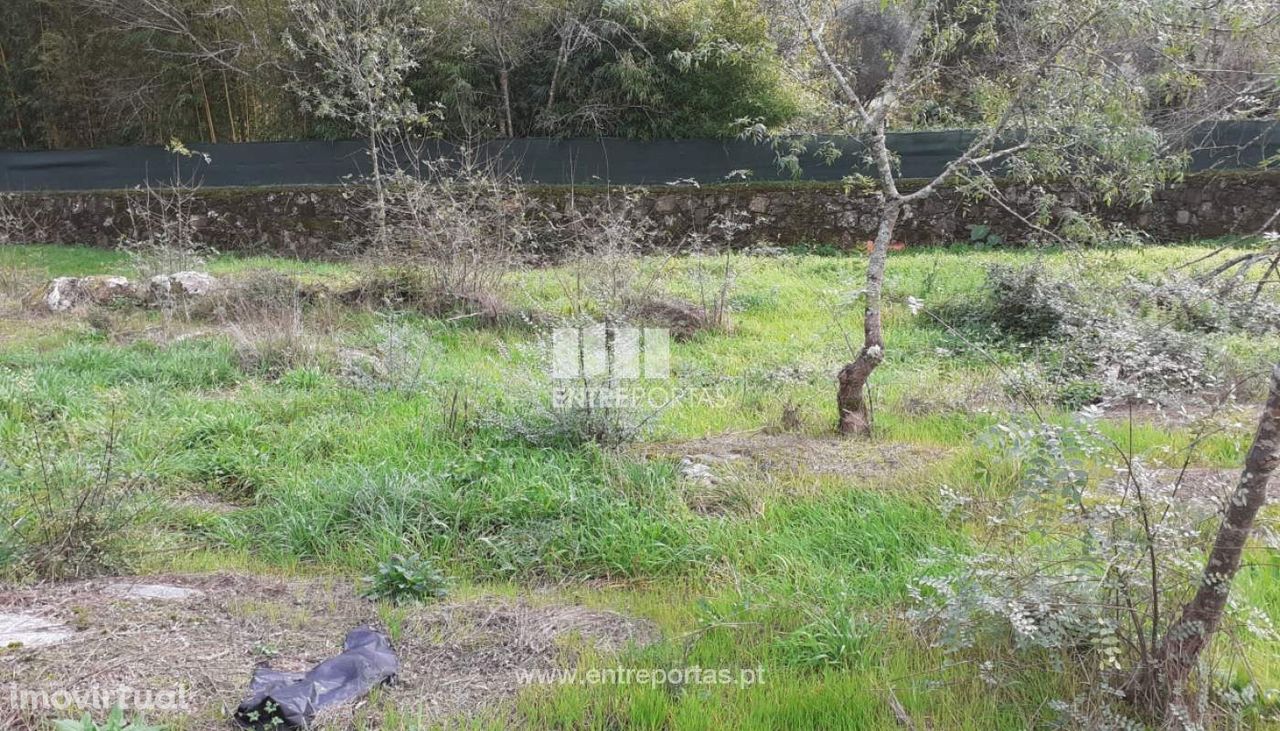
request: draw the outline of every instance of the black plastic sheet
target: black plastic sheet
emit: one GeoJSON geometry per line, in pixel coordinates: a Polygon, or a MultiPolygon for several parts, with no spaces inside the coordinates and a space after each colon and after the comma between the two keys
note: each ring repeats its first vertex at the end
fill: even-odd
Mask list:
{"type": "Polygon", "coordinates": [[[358,627],[346,635],[343,652],[322,662],[306,673],[290,673],[259,666],[254,672],[250,684],[250,697],[240,704],[235,714],[236,721],[243,726],[254,729],[306,728],[322,708],[350,702],[363,696],[375,687],[391,681],[399,670],[399,662],[387,636],[367,627],[358,627]]]}

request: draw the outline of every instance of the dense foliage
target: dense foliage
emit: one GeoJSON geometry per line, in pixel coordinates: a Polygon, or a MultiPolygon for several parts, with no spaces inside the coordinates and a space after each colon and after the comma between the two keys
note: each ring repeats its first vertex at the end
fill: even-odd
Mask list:
{"type": "MultiPolygon", "coordinates": [[[[568,0],[452,2],[423,0],[410,22],[419,23],[424,50],[406,79],[419,109],[442,108],[441,131],[453,137],[604,135],[630,137],[712,137],[733,135],[735,119],[748,117],[779,125],[796,115],[799,101],[786,80],[763,15],[753,4],[724,0],[568,0]]],[[[355,136],[362,131],[301,104],[287,81],[317,70],[289,48],[288,39],[301,19],[284,0],[157,0],[16,0],[0,6],[0,148],[57,148],[164,142],[174,137],[192,141],[234,141],[355,136]]]]}

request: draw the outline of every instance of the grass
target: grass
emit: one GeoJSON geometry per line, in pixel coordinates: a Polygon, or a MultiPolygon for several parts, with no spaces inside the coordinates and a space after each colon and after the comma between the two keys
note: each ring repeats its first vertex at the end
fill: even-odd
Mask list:
{"type": "MultiPolygon", "coordinates": [[[[912,249],[891,256],[887,282],[887,360],[874,381],[879,442],[934,448],[938,461],[859,479],[808,469],[749,475],[732,483],[747,508],[720,513],[696,510],[675,459],[653,461],[592,445],[536,447],[511,436],[547,388],[538,333],[527,329],[487,330],[405,314],[345,313],[336,320],[309,312],[304,327],[329,349],[385,349],[387,322],[428,346],[419,379],[409,388],[373,389],[346,379],[335,357],[265,371],[246,366],[229,340],[216,334],[157,342],[142,336],[152,329],[209,330],[199,324],[161,323],[159,314],[122,312],[108,334],[76,317],[9,312],[0,352],[0,448],[20,448],[37,422],[58,424],[75,450],[96,450],[112,407],[129,415],[116,452],[124,471],[146,470],[148,490],[170,501],[200,496],[231,506],[227,512],[185,508],[149,517],[140,571],[232,571],[364,574],[392,554],[419,551],[455,579],[458,593],[520,593],[539,586],[560,599],[642,615],[662,627],[665,641],[615,657],[582,656],[581,667],[763,668],[765,683],[749,687],[639,684],[529,687],[509,710],[468,721],[475,726],[581,729],[898,728],[887,698],[892,691],[912,717],[945,729],[1021,729],[1046,723],[1048,700],[1073,696],[1075,679],[1046,671],[1026,671],[1010,686],[991,689],[974,673],[975,658],[958,662],[929,647],[899,616],[923,558],[989,538],[984,527],[950,520],[935,505],[941,484],[970,495],[998,500],[1010,489],[986,464],[975,439],[1012,408],[999,379],[1025,355],[995,344],[983,353],[907,308],[908,295],[933,303],[978,296],[988,265],[1044,259],[1056,267],[1079,255],[1108,277],[1155,272],[1208,251],[1203,245],[1080,253],[912,249]],[[448,409],[452,393],[466,399],[470,416],[459,424],[448,409]]],[[[738,258],[732,332],[704,334],[672,346],[673,379],[685,396],[655,416],[646,439],[671,441],[774,428],[786,408],[795,407],[801,436],[823,439],[832,425],[833,373],[859,340],[861,257],[738,258]]],[[[68,247],[9,246],[0,263],[38,277],[130,272],[128,259],[114,252],[68,247]]],[[[352,281],[358,272],[342,264],[217,257],[209,270],[224,277],[267,268],[319,282],[352,281]]],[[[511,289],[515,305],[557,314],[570,311],[560,272],[519,272],[511,289]]],[[[1112,423],[1103,430],[1152,460],[1192,439],[1185,427],[1112,423]]],[[[1238,467],[1251,435],[1245,426],[1214,435],[1197,448],[1197,465],[1238,467]]],[[[1239,585],[1280,620],[1280,583],[1273,567],[1249,568],[1239,585]]],[[[1234,360],[1275,358],[1280,339],[1205,335],[1234,360]]],[[[659,265],[671,292],[691,296],[700,261],[683,259],[659,265]]],[[[1280,683],[1273,646],[1250,649],[1257,676],[1280,683]]],[[[424,724],[411,708],[382,708],[383,728],[414,728],[424,724]]],[[[14,469],[0,472],[0,492],[16,490],[14,469]]],[[[1049,419],[1066,420],[1068,413],[1048,406],[1049,419]]]]}

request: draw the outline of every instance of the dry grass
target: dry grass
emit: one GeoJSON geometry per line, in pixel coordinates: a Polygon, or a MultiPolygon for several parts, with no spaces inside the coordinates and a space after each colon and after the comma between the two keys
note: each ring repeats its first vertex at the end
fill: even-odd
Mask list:
{"type": "MultiPolygon", "coordinates": [[[[264,663],[281,670],[302,671],[339,652],[344,634],[356,625],[372,625],[389,632],[403,669],[395,685],[380,694],[401,711],[437,721],[472,713],[510,698],[518,688],[518,671],[553,667],[571,658],[576,641],[602,652],[618,651],[630,643],[647,644],[658,637],[651,624],[610,612],[571,606],[537,606],[505,599],[477,599],[458,603],[389,607],[358,598],[358,587],[341,579],[292,580],[220,574],[216,575],[149,577],[132,581],[197,588],[206,595],[174,601],[141,601],[112,596],[106,579],[0,591],[0,611],[49,617],[77,629],[75,637],[62,645],[0,651],[0,684],[29,688],[131,688],[159,691],[185,687],[192,707],[182,715],[181,729],[225,729],[230,712],[241,700],[254,667],[264,663]]],[[[0,709],[0,726],[13,729],[44,729],[42,718],[0,709]]],[[[327,714],[320,728],[348,728],[355,708],[346,708],[327,714]]],[[[360,708],[364,718],[378,709],[360,708]]],[[[151,713],[151,722],[167,720],[151,713]]]]}

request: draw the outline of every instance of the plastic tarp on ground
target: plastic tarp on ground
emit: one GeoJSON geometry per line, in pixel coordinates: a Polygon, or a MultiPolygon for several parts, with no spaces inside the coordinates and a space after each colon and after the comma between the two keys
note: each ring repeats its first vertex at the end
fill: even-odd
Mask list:
{"type": "MultiPolygon", "coordinates": [[[[210,157],[210,165],[198,157],[180,159],[158,147],[141,147],[47,151],[0,151],[0,191],[61,191],[127,189],[149,182],[164,183],[173,180],[177,161],[181,178],[198,180],[205,187],[337,185],[348,176],[362,174],[368,163],[363,141],[300,141],[290,142],[189,145],[210,157]]],[[[678,181],[709,184],[731,180],[776,181],[793,179],[791,172],[779,168],[773,147],[744,140],[692,140],[560,139],[532,138],[486,142],[477,149],[480,157],[495,160],[528,183],[563,185],[567,184],[662,185],[678,181]]],[[[1186,139],[1194,170],[1251,168],[1280,153],[1280,122],[1225,122],[1202,126],[1186,139]]],[[[890,145],[900,157],[903,177],[932,177],[963,151],[974,135],[967,130],[891,133],[890,145]]],[[[807,152],[798,157],[801,181],[838,181],[855,170],[865,170],[862,144],[857,138],[826,136],[805,139],[807,152]],[[843,152],[835,164],[825,164],[818,153],[821,146],[833,146],[843,152]]],[[[421,154],[426,157],[450,156],[456,150],[449,142],[421,142],[421,154]]]]}
{"type": "Polygon", "coordinates": [[[235,714],[237,723],[252,729],[307,728],[322,708],[343,704],[361,697],[377,686],[390,681],[399,672],[399,662],[386,635],[366,627],[353,629],[346,637],[342,653],[324,661],[306,673],[289,673],[261,666],[254,671],[250,684],[250,697],[240,704],[235,714]]]}

